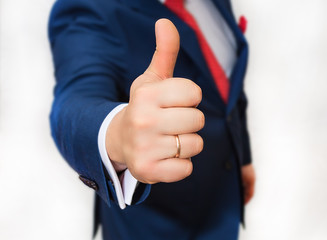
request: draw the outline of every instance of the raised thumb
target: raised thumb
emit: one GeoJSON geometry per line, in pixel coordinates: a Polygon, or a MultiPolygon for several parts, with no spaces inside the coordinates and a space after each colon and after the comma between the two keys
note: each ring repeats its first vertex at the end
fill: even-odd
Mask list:
{"type": "Polygon", "coordinates": [[[180,40],[178,31],[174,25],[170,20],[166,19],[160,19],[156,22],[155,27],[156,45],[156,49],[151,62],[146,72],[151,72],[155,74],[163,80],[164,79],[169,78],[173,76],[174,69],[178,53],[179,52],[180,40]]]}

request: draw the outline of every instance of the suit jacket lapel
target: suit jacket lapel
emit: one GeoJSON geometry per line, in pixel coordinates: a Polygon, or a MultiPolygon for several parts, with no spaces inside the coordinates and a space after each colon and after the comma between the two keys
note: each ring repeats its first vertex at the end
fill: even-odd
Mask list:
{"type": "Polygon", "coordinates": [[[248,47],[247,42],[243,34],[237,24],[233,15],[229,0],[213,0],[214,3],[220,11],[222,15],[232,31],[234,35],[237,42],[237,60],[234,67],[232,74],[230,78],[230,89],[228,102],[227,107],[227,116],[231,112],[237,101],[239,95],[242,90],[243,86],[243,81],[246,69],[248,54],[248,47]]]}

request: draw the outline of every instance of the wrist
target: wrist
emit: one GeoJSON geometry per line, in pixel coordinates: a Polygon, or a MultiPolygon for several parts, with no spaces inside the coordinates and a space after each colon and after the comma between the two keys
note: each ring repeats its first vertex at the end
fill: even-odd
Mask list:
{"type": "Polygon", "coordinates": [[[125,164],[124,160],[122,156],[121,145],[122,147],[121,140],[121,134],[122,134],[121,130],[121,126],[123,115],[125,111],[125,108],[118,112],[112,120],[107,129],[106,136],[106,149],[108,156],[117,172],[125,170],[127,168],[125,164]]]}

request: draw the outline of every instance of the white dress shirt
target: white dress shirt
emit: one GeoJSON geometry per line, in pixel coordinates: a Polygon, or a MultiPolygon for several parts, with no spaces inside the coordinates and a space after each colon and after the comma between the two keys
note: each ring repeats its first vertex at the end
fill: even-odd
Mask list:
{"type": "MultiPolygon", "coordinates": [[[[184,0],[185,8],[193,15],[212,50],[225,72],[227,77],[229,78],[232,72],[236,59],[236,42],[233,34],[218,10],[211,0],[184,0]]],[[[118,112],[128,105],[127,103],[125,104],[120,104],[109,113],[101,125],[98,136],[98,147],[102,161],[108,172],[113,182],[120,208],[123,209],[132,202],[132,198],[138,183],[138,181],[133,177],[128,169],[123,172],[120,179],[119,179],[115,170],[107,154],[105,142],[107,129],[111,121],[118,112]]],[[[158,0],[164,4],[165,0],[158,0]]]]}

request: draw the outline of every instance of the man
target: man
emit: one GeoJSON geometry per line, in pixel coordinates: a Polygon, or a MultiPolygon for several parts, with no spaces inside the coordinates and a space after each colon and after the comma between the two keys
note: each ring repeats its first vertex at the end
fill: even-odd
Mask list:
{"type": "Polygon", "coordinates": [[[52,133],[59,150],[72,167],[78,172],[82,181],[96,191],[95,230],[101,222],[104,239],[237,239],[239,224],[243,219],[243,204],[251,199],[254,189],[254,172],[251,162],[250,150],[245,117],[246,99],[242,89],[247,59],[247,45],[244,37],[234,20],[229,1],[225,0],[202,1],[114,0],[58,0],[55,5],[50,18],[49,32],[57,80],[51,118],[52,133]],[[155,23],[155,35],[153,29],[155,23]]]}

